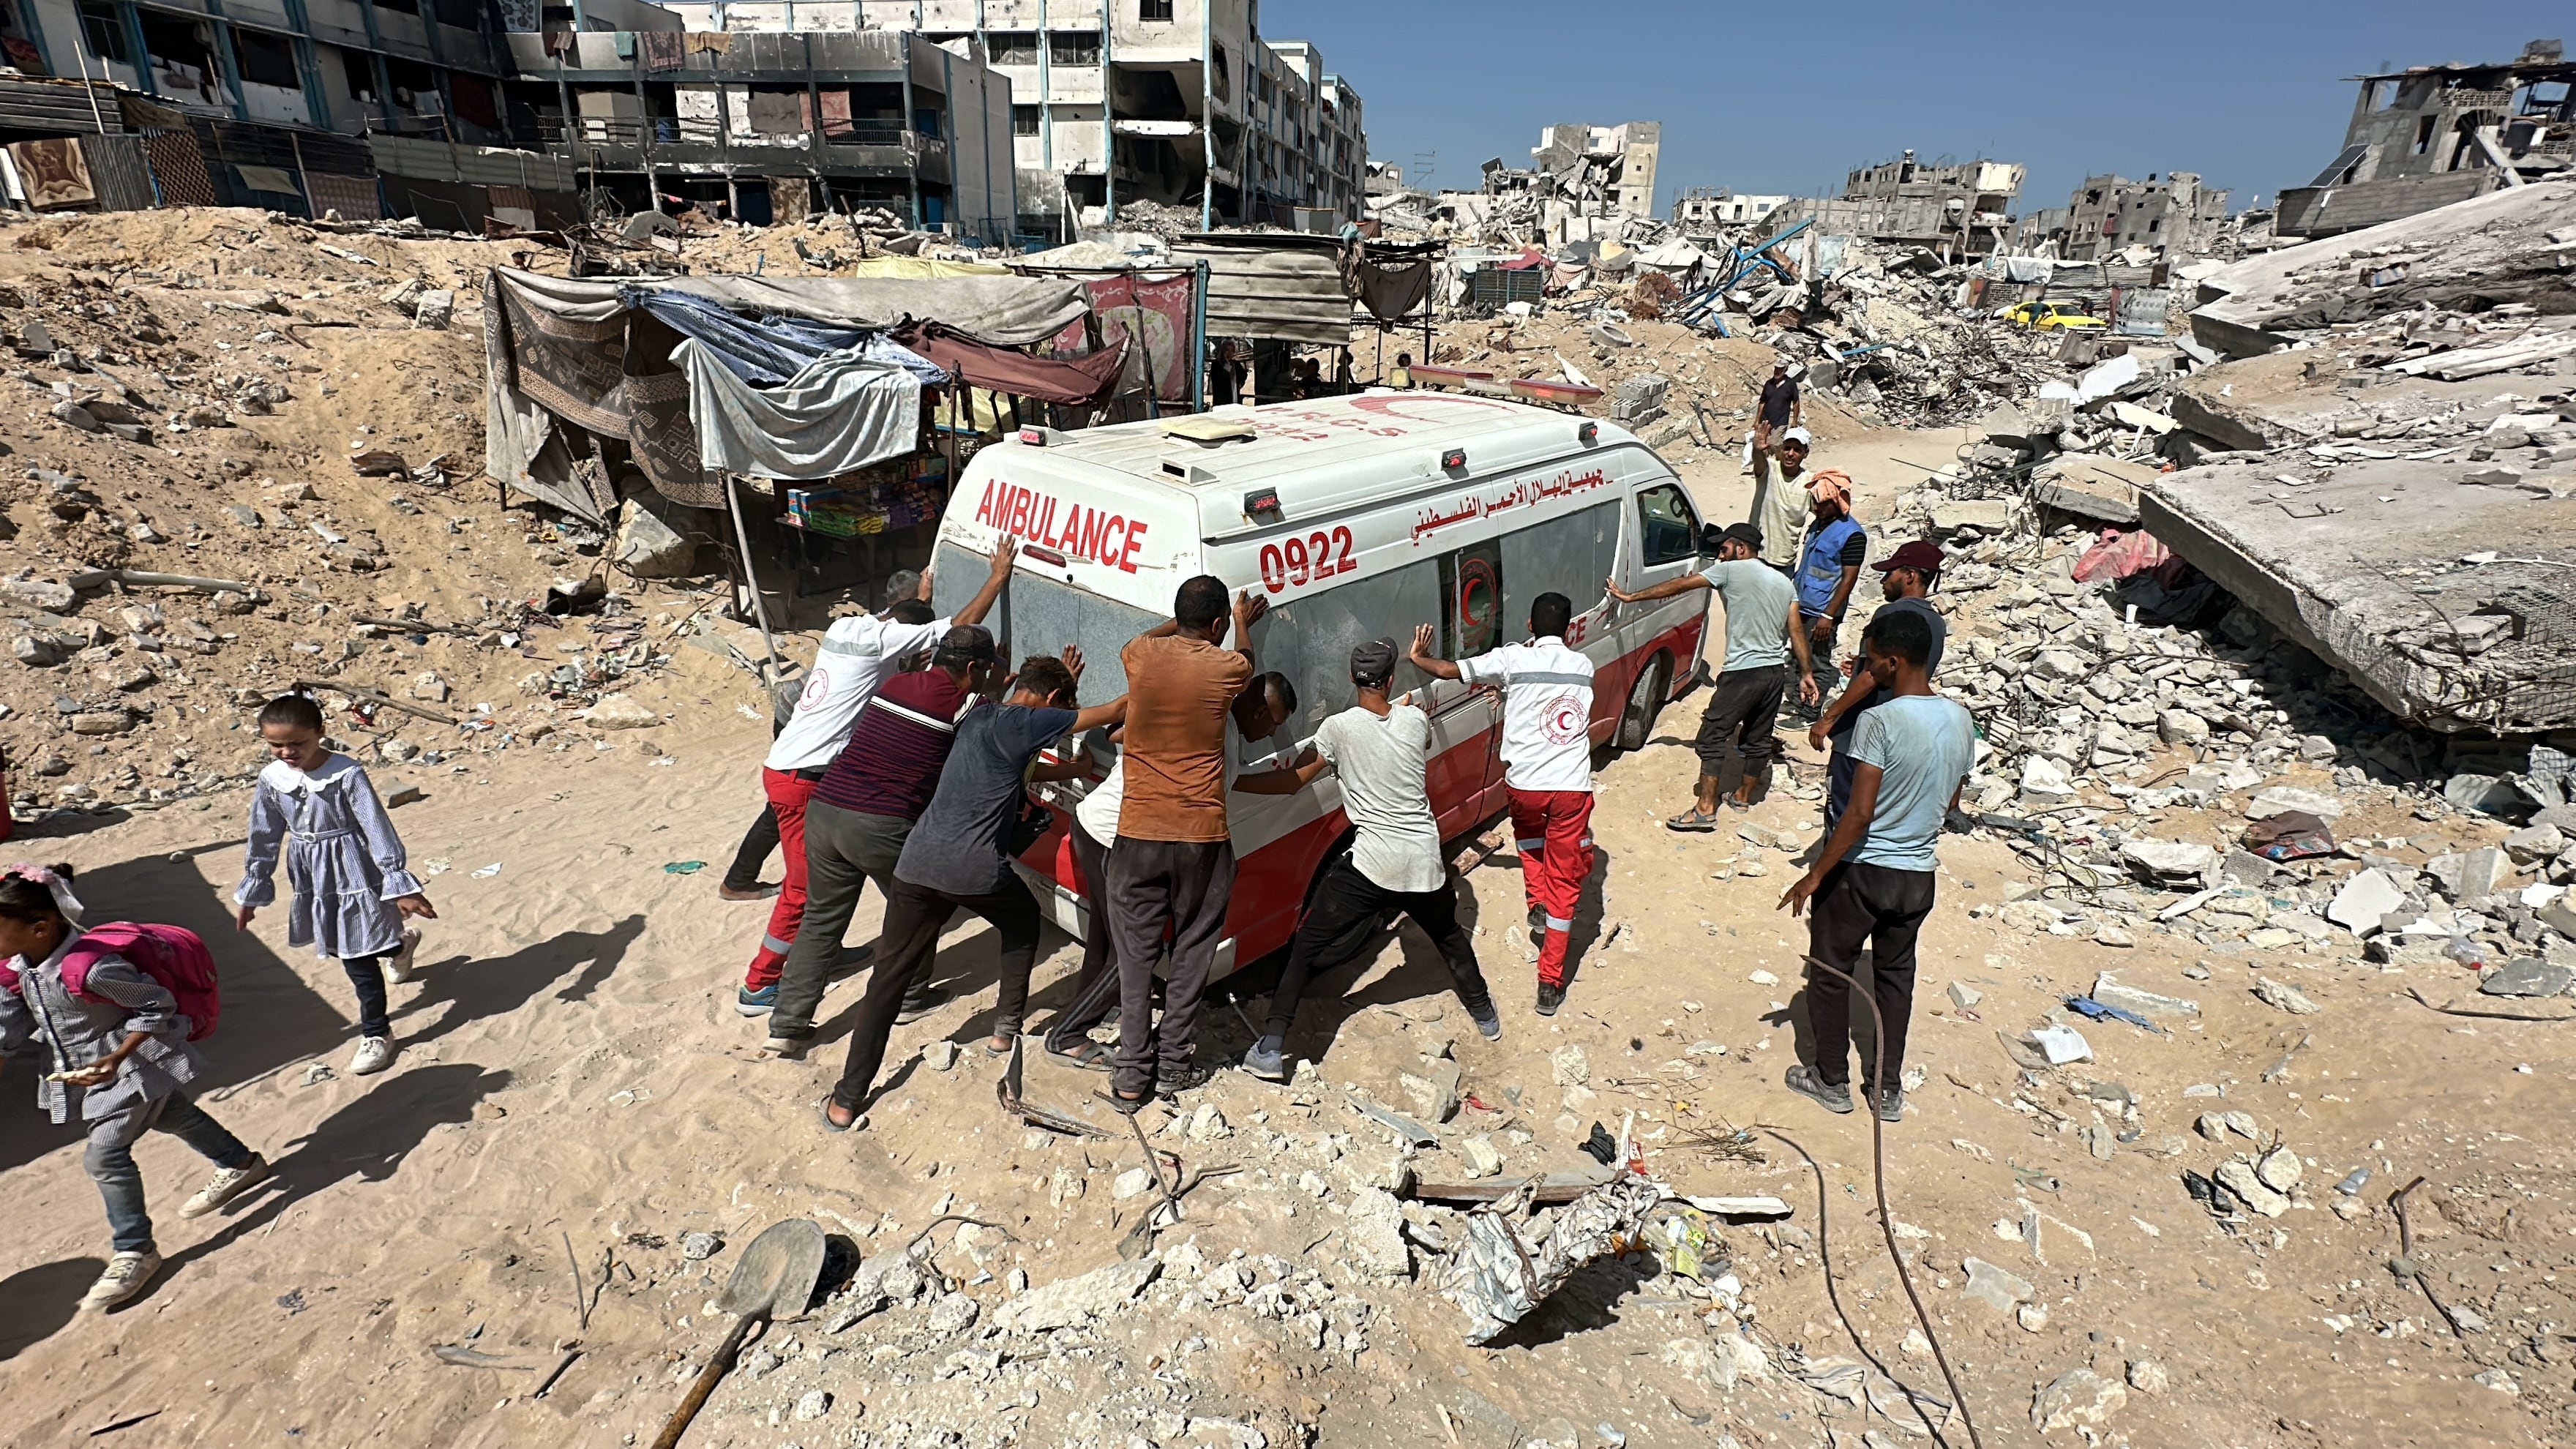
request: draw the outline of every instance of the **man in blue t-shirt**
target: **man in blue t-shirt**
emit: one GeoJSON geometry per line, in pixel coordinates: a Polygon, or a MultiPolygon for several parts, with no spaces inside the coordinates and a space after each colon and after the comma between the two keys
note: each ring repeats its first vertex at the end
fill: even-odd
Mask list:
{"type": "MultiPolygon", "coordinates": [[[[1931,692],[1928,669],[1933,632],[1918,614],[1905,610],[1873,619],[1862,637],[1868,671],[1891,695],[1861,716],[1849,751],[1855,763],[1851,801],[1808,872],[1783,895],[1782,906],[1796,915],[1812,899],[1810,959],[1850,975],[1865,941],[1872,950],[1873,1003],[1883,1034],[1884,1052],[1873,1065],[1872,1104],[1884,1122],[1902,1119],[1901,1071],[1913,996],[1917,936],[1935,901],[1936,838],[1974,762],[1977,733],[1966,709],[1931,692]]],[[[1849,1078],[1849,988],[1841,977],[1810,964],[1806,995],[1818,1060],[1788,1069],[1786,1086],[1840,1114],[1854,1110],[1849,1078]]]]}
{"type": "MultiPolygon", "coordinates": [[[[1906,543],[1872,567],[1881,572],[1884,603],[1872,616],[1872,622],[1898,612],[1911,612],[1921,617],[1932,630],[1932,644],[1926,670],[1927,678],[1937,680],[1944,659],[1948,623],[1928,598],[1946,558],[1939,545],[1925,539],[1906,543]]],[[[1821,751],[1831,746],[1824,824],[1829,833],[1849,804],[1853,764],[1848,748],[1861,715],[1892,696],[1862,668],[1856,668],[1849,687],[1825,709],[1808,733],[1811,747],[1821,751]]]]}
{"type": "Polygon", "coordinates": [[[1835,641],[1867,554],[1868,536],[1852,516],[1853,489],[1847,474],[1829,470],[1813,474],[1808,481],[1812,519],[1801,548],[1793,577],[1810,652],[1819,664],[1819,685],[1828,696],[1838,693],[1842,682],[1834,667],[1835,641]]]}
{"type": "Polygon", "coordinates": [[[959,719],[935,791],[907,837],[892,873],[875,966],[852,1032],[843,1076],[821,1109],[825,1128],[838,1133],[864,1123],[863,1106],[883,1059],[905,987],[932,962],[942,928],[959,908],[980,915],[996,929],[1000,948],[999,997],[989,1052],[1001,1056],[1019,1034],[1041,928],[1040,907],[1013,871],[1009,839],[1026,803],[1029,781],[1075,778],[1088,768],[1072,759],[1032,768],[1038,753],[1068,735],[1124,720],[1126,696],[1086,710],[1075,707],[1082,664],[1080,649],[1067,648],[1062,659],[1034,657],[1023,663],[1005,703],[974,706],[959,719]]]}

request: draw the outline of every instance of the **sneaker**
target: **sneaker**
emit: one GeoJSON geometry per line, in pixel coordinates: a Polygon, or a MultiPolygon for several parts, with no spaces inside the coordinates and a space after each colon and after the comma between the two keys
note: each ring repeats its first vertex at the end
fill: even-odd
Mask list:
{"type": "Polygon", "coordinates": [[[215,1211],[273,1175],[271,1166],[264,1157],[255,1154],[243,1167],[220,1170],[178,1210],[182,1218],[196,1218],[215,1211]]]}
{"type": "Polygon", "coordinates": [[[811,1044],[811,1037],[771,1035],[759,1049],[758,1055],[764,1059],[803,1060],[811,1044]]]}
{"type": "Polygon", "coordinates": [[[1241,1063],[1242,1070],[1251,1075],[1273,1082],[1284,1083],[1290,1080],[1291,1071],[1284,1054],[1284,1043],[1265,1037],[1248,1049],[1241,1063]]]}
{"type": "Polygon", "coordinates": [[[417,953],[423,934],[416,928],[402,930],[400,948],[388,958],[385,970],[386,979],[392,984],[403,984],[414,980],[417,953]]]}
{"type": "Polygon", "coordinates": [[[380,1036],[367,1036],[361,1038],[353,1055],[349,1071],[354,1075],[368,1075],[380,1072],[390,1065],[394,1055],[393,1045],[388,1038],[380,1036]]]}
{"type": "Polygon", "coordinates": [[[746,987],[738,988],[736,1007],[739,1014],[747,1018],[755,1018],[769,1014],[775,1007],[779,988],[774,984],[756,991],[746,987]]]}
{"type": "Polygon", "coordinates": [[[874,960],[874,945],[870,943],[842,947],[828,976],[828,984],[836,984],[867,970],[874,960]]]}
{"type": "Polygon", "coordinates": [[[1158,1071],[1155,1086],[1155,1094],[1168,1098],[1205,1085],[1217,1075],[1214,1067],[1196,1062],[1176,1070],[1166,1069],[1158,1071]]]}
{"type": "Polygon", "coordinates": [[[83,1310],[104,1312],[127,1302],[141,1294],[162,1266],[164,1260],[156,1251],[116,1251],[106,1268],[81,1299],[79,1306],[83,1310]]]}
{"type": "Polygon", "coordinates": [[[1881,1122],[1896,1123],[1902,1121],[1904,1102],[1902,1086],[1891,1088],[1879,1098],[1878,1115],[1881,1122]]]}
{"type": "Polygon", "coordinates": [[[1807,1066],[1797,1065],[1788,1069],[1784,1081],[1788,1088],[1838,1114],[1848,1114],[1854,1111],[1854,1103],[1848,1084],[1826,1083],[1807,1066]]]}
{"type": "Polygon", "coordinates": [[[1497,1008],[1489,1001],[1482,1008],[1470,1010],[1471,1018],[1480,1034],[1488,1041],[1499,1041],[1503,1034],[1503,1026],[1497,1008]]]}
{"type": "Polygon", "coordinates": [[[1566,991],[1562,984],[1541,983],[1537,989],[1535,1009],[1540,1016],[1553,1017],[1565,1001],[1566,991]]]}
{"type": "Polygon", "coordinates": [[[898,1025],[908,1025],[927,1017],[945,1006],[952,999],[949,992],[936,988],[924,988],[900,1003],[896,1020],[898,1025]]]}

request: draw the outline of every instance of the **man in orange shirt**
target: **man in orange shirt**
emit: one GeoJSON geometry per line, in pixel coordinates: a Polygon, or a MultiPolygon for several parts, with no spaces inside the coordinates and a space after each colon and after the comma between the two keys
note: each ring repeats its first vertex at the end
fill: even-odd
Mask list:
{"type": "Polygon", "coordinates": [[[1112,1093],[1122,1111],[1135,1111],[1153,1098],[1201,1085],[1213,1072],[1194,1063],[1196,1019],[1210,966],[1223,933],[1235,871],[1226,804],[1226,725],[1232,705],[1255,676],[1247,631],[1266,611],[1266,603],[1243,593],[1232,600],[1222,580],[1202,575],[1185,581],[1175,595],[1175,628],[1135,638],[1121,653],[1130,688],[1123,746],[1124,796],[1105,874],[1122,1009],[1112,1093]],[[1159,1032],[1152,1021],[1153,968],[1169,927],[1172,959],[1159,1032]],[[1238,649],[1221,647],[1231,631],[1238,649]]]}

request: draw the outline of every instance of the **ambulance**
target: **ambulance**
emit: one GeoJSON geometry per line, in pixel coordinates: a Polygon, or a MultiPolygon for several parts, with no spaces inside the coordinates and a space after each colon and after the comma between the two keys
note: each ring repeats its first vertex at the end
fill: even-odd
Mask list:
{"type": "MultiPolygon", "coordinates": [[[[977,588],[1004,536],[1022,540],[1010,587],[987,620],[1009,661],[1078,644],[1087,658],[1081,697],[1098,703],[1126,690],[1121,647],[1169,618],[1178,584],[1206,573],[1268,601],[1270,611],[1250,632],[1255,671],[1284,671],[1296,688],[1298,714],[1269,741],[1227,740],[1238,764],[1300,749],[1324,719],[1356,702],[1346,667],[1353,644],[1384,637],[1408,650],[1417,624],[1436,625],[1441,656],[1458,660],[1524,638],[1532,599],[1562,592],[1576,608],[1567,639],[1596,665],[1594,714],[1580,726],[1596,746],[1642,746],[1661,707],[1687,685],[1698,663],[1712,592],[1624,606],[1606,595],[1605,577],[1634,592],[1700,565],[1702,526],[1686,488],[1662,459],[1620,426],[1512,401],[1441,393],[1376,391],[1318,401],[1272,404],[1067,433],[1031,427],[976,454],[949,501],[934,550],[934,603],[950,612],[977,588]]],[[[1295,796],[1231,794],[1227,803],[1239,869],[1216,975],[1288,945],[1312,887],[1352,834],[1331,772],[1295,796]]],[[[1469,836],[1506,809],[1499,697],[1401,662],[1392,690],[1417,690],[1434,723],[1428,787],[1445,841],[1469,836]]],[[[1066,829],[1085,784],[1038,787],[1057,822],[1017,864],[1042,905],[1079,940],[1088,914],[1066,829]]],[[[1105,770],[1108,746],[1086,741],[1081,747],[1105,770]]]]}

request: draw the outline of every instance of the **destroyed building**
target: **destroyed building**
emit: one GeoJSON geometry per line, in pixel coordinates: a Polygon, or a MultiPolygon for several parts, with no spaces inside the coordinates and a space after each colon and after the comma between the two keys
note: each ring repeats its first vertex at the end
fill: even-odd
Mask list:
{"type": "Polygon", "coordinates": [[[1694,188],[1675,199],[1672,217],[1673,222],[1687,234],[1700,235],[1764,221],[1777,209],[1794,199],[1785,195],[1758,195],[1735,193],[1725,188],[1694,188]]]}
{"type": "Polygon", "coordinates": [[[2285,236],[2314,237],[2337,235],[2479,196],[2491,190],[2568,175],[2576,162],[2576,65],[2566,61],[2560,40],[2533,40],[2515,61],[2490,65],[2444,64],[2356,78],[2360,88],[2343,147],[2311,183],[2281,193],[2276,231],[2285,236]]]}
{"type": "Polygon", "coordinates": [[[2073,261],[2099,260],[2142,247],[2155,257],[2204,255],[2214,247],[2226,223],[2228,191],[2205,187],[2197,173],[2176,171],[2136,181],[2110,173],[2089,177],[2070,197],[2062,256],[2073,261]]]}
{"type": "Polygon", "coordinates": [[[1448,223],[1462,235],[1550,247],[1623,238],[1632,223],[1652,223],[1660,140],[1660,122],[1634,121],[1609,127],[1562,123],[1544,128],[1528,168],[1507,167],[1499,157],[1483,162],[1478,191],[1439,191],[1431,210],[1432,218],[1448,223]]]}
{"type": "Polygon", "coordinates": [[[859,30],[911,32],[955,54],[982,57],[1007,80],[1012,98],[1009,150],[996,147],[997,164],[1017,167],[1018,233],[1034,241],[1069,240],[1076,226],[1106,226],[1111,212],[1140,201],[1197,212],[1199,225],[1258,222],[1327,232],[1362,215],[1367,153],[1360,96],[1308,43],[1265,40],[1254,0],[850,0],[823,4],[770,0],[686,0],[674,6],[694,28],[737,32],[859,30]]]}
{"type": "Polygon", "coordinates": [[[2027,168],[2018,164],[1982,159],[1959,163],[1923,163],[1908,149],[1896,160],[1849,172],[1841,198],[1800,198],[1776,208],[1766,220],[1779,227],[1811,219],[1825,234],[1856,235],[1875,242],[1926,247],[1949,261],[2003,250],[2012,225],[2011,213],[2027,168]]]}
{"type": "Polygon", "coordinates": [[[634,211],[649,209],[655,196],[685,198],[718,215],[757,224],[801,220],[813,212],[884,206],[920,225],[998,244],[1008,238],[1017,209],[1007,142],[1012,89],[1006,77],[975,59],[904,32],[813,31],[733,36],[678,30],[633,35],[590,32],[512,38],[524,73],[511,83],[513,100],[528,107],[546,146],[634,211]]]}

